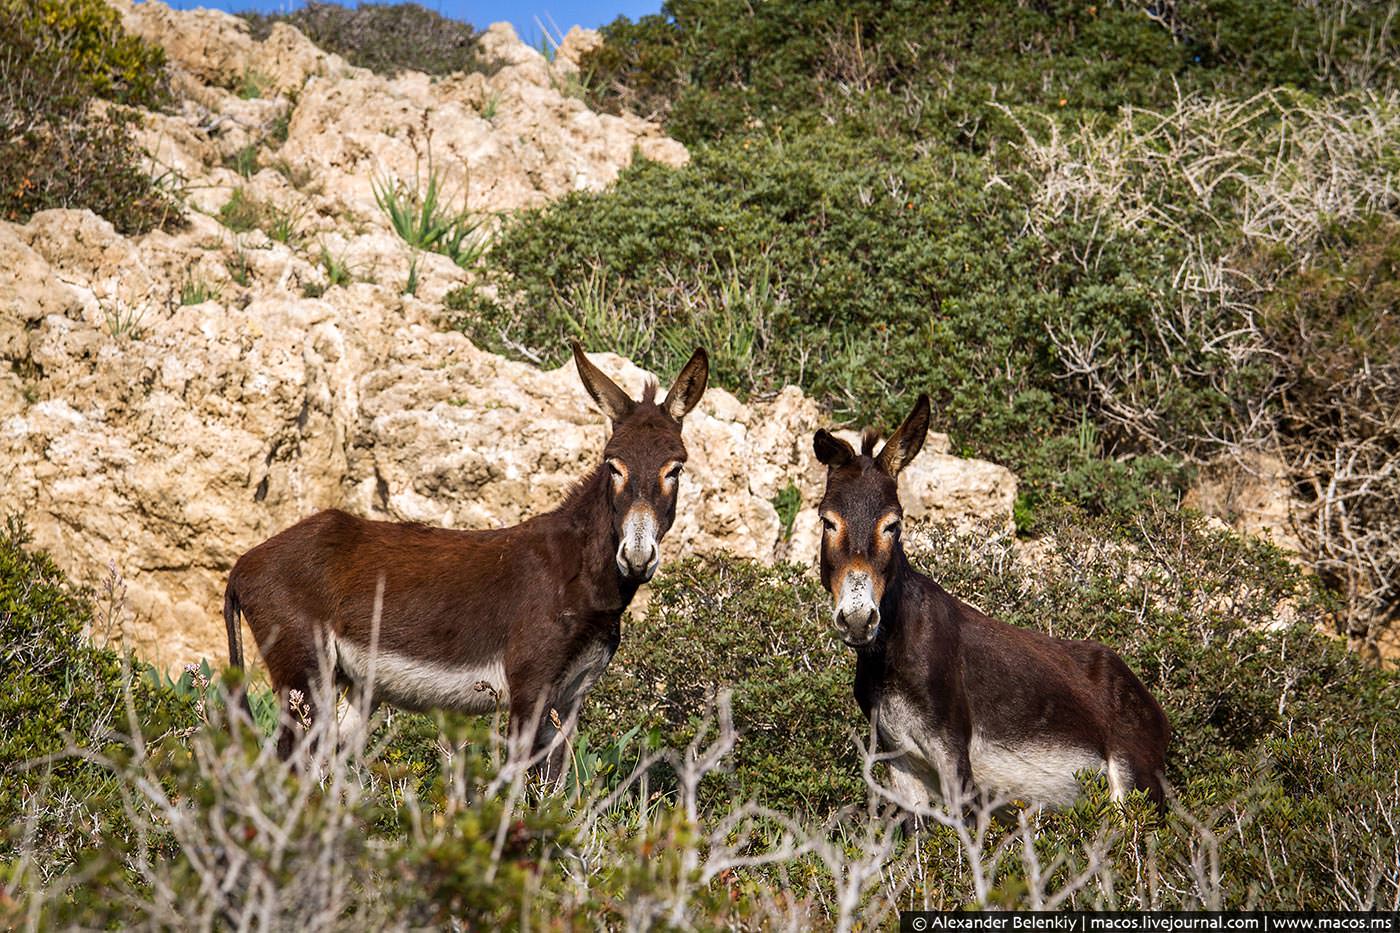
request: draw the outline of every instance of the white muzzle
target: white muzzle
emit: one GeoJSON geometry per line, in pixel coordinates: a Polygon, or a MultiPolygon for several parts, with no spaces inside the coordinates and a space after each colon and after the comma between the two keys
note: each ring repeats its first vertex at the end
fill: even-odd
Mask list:
{"type": "Polygon", "coordinates": [[[874,597],[873,581],[869,572],[853,570],[847,572],[842,579],[833,611],[833,621],[838,633],[849,645],[858,646],[868,644],[877,634],[880,617],[879,607],[874,597]]]}
{"type": "Polygon", "coordinates": [[[627,579],[644,582],[650,580],[659,565],[659,550],[657,536],[657,521],[654,513],[648,506],[636,504],[628,511],[623,524],[620,542],[616,556],[616,563],[621,574],[627,579]]]}

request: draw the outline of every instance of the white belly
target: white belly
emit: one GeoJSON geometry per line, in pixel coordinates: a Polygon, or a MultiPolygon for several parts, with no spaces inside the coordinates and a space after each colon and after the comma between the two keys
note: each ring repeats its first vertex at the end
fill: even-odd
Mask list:
{"type": "Polygon", "coordinates": [[[1004,743],[975,732],[968,750],[974,782],[982,790],[994,795],[1054,806],[1069,806],[1083,793],[1075,774],[1082,771],[1103,772],[1105,760],[1092,750],[1040,741],[1004,743]]]}
{"type": "Polygon", "coordinates": [[[409,709],[447,709],[470,713],[487,713],[508,705],[509,695],[502,659],[494,659],[485,664],[457,666],[411,658],[384,650],[375,651],[372,660],[368,648],[343,639],[334,639],[334,646],[339,670],[361,687],[372,677],[374,700],[409,709]]]}
{"type": "MultiPolygon", "coordinates": [[[[1044,741],[1001,742],[974,730],[968,751],[974,785],[986,794],[1054,806],[1068,806],[1083,792],[1075,774],[1081,771],[1103,772],[1106,764],[1103,758],[1091,750],[1044,741]]],[[[882,696],[878,709],[878,726],[882,747],[888,751],[904,751],[920,767],[916,770],[930,778],[952,773],[954,763],[940,736],[927,727],[925,717],[900,694],[890,693],[882,696]]],[[[930,789],[937,793],[938,787],[930,781],[930,789]]]]}

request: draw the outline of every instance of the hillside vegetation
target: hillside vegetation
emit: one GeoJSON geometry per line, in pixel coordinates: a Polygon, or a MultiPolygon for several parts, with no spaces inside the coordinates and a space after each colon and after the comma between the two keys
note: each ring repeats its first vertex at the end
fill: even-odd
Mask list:
{"type": "Polygon", "coordinates": [[[0,34],[6,36],[0,71],[0,219],[22,222],[38,211],[58,207],[86,207],[105,216],[122,232],[140,232],[179,222],[178,208],[131,137],[129,107],[160,108],[171,101],[163,72],[164,51],[123,32],[117,12],[102,0],[3,0],[0,4],[0,34]]]}
{"type": "MultiPolygon", "coordinates": [[[[916,3],[668,2],[660,16],[614,23],[584,61],[578,89],[597,106],[658,114],[692,152],[682,169],[639,161],[605,192],[579,192],[510,219],[447,305],[460,329],[496,351],[552,363],[568,335],[668,372],[699,342],[711,348],[716,382],[755,397],[794,381],[823,402],[834,421],[893,423],[916,391],[930,390],[956,449],[1011,464],[1024,479],[1017,540],[1002,529],[915,525],[906,535],[914,562],[958,596],[1012,623],[1112,645],[1160,699],[1173,724],[1168,811],[1111,803],[1103,778],[1085,774],[1085,800],[1065,813],[982,812],[970,823],[941,810],[917,828],[902,821],[851,693],[853,657],[827,630],[828,597],[802,568],[723,557],[667,562],[585,709],[566,786],[551,793],[506,759],[504,719],[382,712],[365,736],[323,720],[290,764],[275,759],[275,708],[263,682],[250,682],[255,722],[229,721],[226,695],[238,679],[195,664],[174,680],[113,646],[128,616],[118,567],[98,593],[74,586],[11,518],[0,540],[0,923],[41,928],[792,927],[888,927],[900,908],[1400,908],[1400,678],[1325,631],[1372,641],[1395,620],[1400,559],[1400,328],[1396,324],[1400,113],[1392,3],[1009,4],[990,10],[916,3]],[[1282,458],[1291,472],[1308,567],[1177,506],[1201,465],[1260,451],[1282,458]]],[[[63,203],[83,204],[133,232],[165,223],[158,201],[38,198],[73,162],[41,154],[71,133],[121,133],[121,105],[163,106],[160,50],[131,40],[89,0],[52,0],[53,19],[0,0],[0,13],[26,40],[6,63],[34,81],[54,54],[75,77],[46,116],[5,137],[6,152],[28,153],[36,185],[0,187],[7,218],[63,203]]],[[[326,43],[378,70],[471,68],[471,29],[443,26],[421,8],[370,6],[357,13],[319,4],[287,17],[326,43]]],[[[165,198],[131,147],[102,149],[149,198],[165,198]]]]}

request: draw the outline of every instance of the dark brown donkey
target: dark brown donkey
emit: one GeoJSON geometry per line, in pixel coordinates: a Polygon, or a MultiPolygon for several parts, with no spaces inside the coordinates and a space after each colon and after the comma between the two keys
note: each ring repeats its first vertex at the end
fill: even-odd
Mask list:
{"type": "MultiPolygon", "coordinates": [[[[312,704],[323,669],[359,698],[368,679],[373,681],[369,705],[381,701],[412,709],[446,708],[480,714],[508,704],[512,748],[528,748],[550,778],[562,775],[563,745],[556,723],[569,723],[620,643],[620,617],[641,584],[651,578],[659,563],[659,543],[674,521],[680,475],[687,456],[680,423],[701,399],[708,377],[708,354],[698,348],[659,405],[653,383],[636,402],[591,363],[575,341],[574,358],[584,386],[613,424],[602,462],[555,510],[509,528],[479,531],[450,530],[414,524],[367,521],[337,510],[322,511],[243,554],[230,573],[224,609],[232,665],[242,666],[239,612],[246,617],[285,709],[292,689],[312,704]],[[381,579],[384,591],[375,640],[375,604],[381,579]]],[[[295,736],[285,715],[278,752],[290,755],[295,736]]]]}
{"type": "Polygon", "coordinates": [[[1142,683],[1113,651],[1099,643],[1052,637],[994,620],[955,598],[910,565],[902,545],[897,476],[922,448],[929,424],[929,398],[922,394],[908,418],[876,455],[874,431],[864,432],[861,453],[823,429],[815,433],[814,452],[829,471],[819,514],[822,520],[821,577],[834,600],[833,622],[838,634],[857,654],[855,694],[862,711],[872,721],[882,751],[889,753],[893,788],[900,800],[923,807],[941,787],[948,802],[960,809],[975,800],[1021,799],[1040,804],[1067,805],[1079,796],[1078,770],[1106,771],[1113,796],[1120,801],[1132,789],[1143,789],[1160,806],[1169,726],[1162,709],[1142,683]]]}

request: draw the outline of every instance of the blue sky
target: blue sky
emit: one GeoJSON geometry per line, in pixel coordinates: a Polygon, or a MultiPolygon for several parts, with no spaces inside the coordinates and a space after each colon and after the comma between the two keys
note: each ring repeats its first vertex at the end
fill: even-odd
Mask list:
{"type": "MultiPolygon", "coordinates": [[[[633,18],[659,11],[661,0],[524,0],[518,3],[507,0],[416,0],[419,4],[456,19],[463,19],[480,28],[497,21],[508,20],[514,24],[518,34],[527,42],[534,44],[541,35],[534,18],[548,25],[552,21],[564,33],[574,24],[595,28],[623,15],[633,18]]],[[[285,10],[302,5],[298,0],[165,0],[173,7],[183,9],[198,7],[211,7],[235,12],[252,9],[264,12],[285,10]]],[[[346,5],[358,5],[352,0],[340,0],[346,5]]]]}

